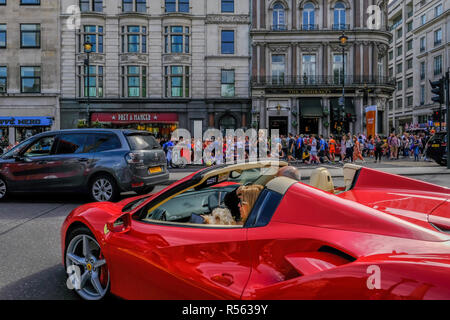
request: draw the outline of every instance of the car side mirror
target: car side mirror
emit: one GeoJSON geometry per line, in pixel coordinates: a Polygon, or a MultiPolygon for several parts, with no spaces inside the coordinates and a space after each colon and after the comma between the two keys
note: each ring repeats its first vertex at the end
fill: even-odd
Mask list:
{"type": "Polygon", "coordinates": [[[107,228],[110,232],[115,233],[124,233],[128,232],[131,228],[131,214],[127,213],[112,221],[107,223],[107,228]]]}

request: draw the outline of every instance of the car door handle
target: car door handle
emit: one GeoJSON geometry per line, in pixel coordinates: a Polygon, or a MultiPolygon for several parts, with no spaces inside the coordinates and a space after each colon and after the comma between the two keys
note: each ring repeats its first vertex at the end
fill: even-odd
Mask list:
{"type": "Polygon", "coordinates": [[[215,275],[211,277],[211,280],[223,286],[227,287],[231,286],[234,282],[234,279],[232,275],[227,273],[223,273],[221,274],[215,275]]]}
{"type": "Polygon", "coordinates": [[[86,158],[82,158],[77,160],[80,162],[87,162],[90,160],[86,158]]]}

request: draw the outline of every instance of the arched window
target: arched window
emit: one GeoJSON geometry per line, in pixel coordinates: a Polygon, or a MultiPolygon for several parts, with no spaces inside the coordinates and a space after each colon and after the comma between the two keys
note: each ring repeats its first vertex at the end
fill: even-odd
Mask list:
{"type": "Polygon", "coordinates": [[[315,9],[314,5],[310,2],[309,2],[304,5],[303,12],[303,22],[302,29],[305,30],[314,30],[316,29],[315,24],[315,9]]]}
{"type": "Polygon", "coordinates": [[[272,29],[275,30],[286,30],[285,11],[285,10],[284,6],[280,3],[276,3],[273,8],[273,24],[272,29]]]}
{"type": "Polygon", "coordinates": [[[333,29],[336,30],[344,30],[348,29],[346,23],[346,8],[344,3],[342,2],[338,2],[335,4],[334,11],[334,20],[333,29]]]}

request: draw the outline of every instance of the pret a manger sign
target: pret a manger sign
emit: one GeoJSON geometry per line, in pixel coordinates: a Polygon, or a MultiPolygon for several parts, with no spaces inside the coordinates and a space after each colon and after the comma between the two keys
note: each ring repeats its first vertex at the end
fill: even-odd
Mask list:
{"type": "Polygon", "coordinates": [[[91,116],[91,120],[94,122],[98,121],[101,122],[118,124],[137,123],[143,123],[141,124],[149,123],[174,123],[178,122],[178,115],[173,113],[148,113],[126,112],[121,112],[117,113],[95,113],[91,116]]]}

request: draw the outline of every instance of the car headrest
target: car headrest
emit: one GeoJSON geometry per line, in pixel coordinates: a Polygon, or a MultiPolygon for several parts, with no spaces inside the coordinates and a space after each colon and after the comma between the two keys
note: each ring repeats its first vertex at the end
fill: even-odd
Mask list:
{"type": "Polygon", "coordinates": [[[347,191],[351,188],[352,185],[357,171],[361,169],[363,167],[361,166],[360,166],[352,164],[345,164],[344,168],[343,169],[344,181],[345,187],[347,191]]]}
{"type": "Polygon", "coordinates": [[[334,192],[334,185],[330,172],[325,168],[318,168],[312,172],[310,179],[310,185],[316,188],[323,190],[327,192],[334,192]]]}

